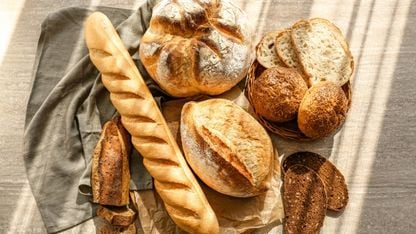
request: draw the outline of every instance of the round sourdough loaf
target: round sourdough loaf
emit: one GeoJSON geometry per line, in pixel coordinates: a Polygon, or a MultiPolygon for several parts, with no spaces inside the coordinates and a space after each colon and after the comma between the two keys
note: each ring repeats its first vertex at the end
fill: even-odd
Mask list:
{"type": "Polygon", "coordinates": [[[254,85],[252,87],[252,102],[254,107],[258,114],[271,121],[278,122],[285,122],[296,118],[299,106],[308,88],[306,83],[296,69],[292,68],[274,67],[266,70],[254,81],[254,85]]]}
{"type": "Polygon", "coordinates": [[[298,127],[305,135],[313,139],[321,138],[327,136],[333,132],[345,121],[348,108],[348,100],[342,88],[330,81],[323,81],[325,82],[320,82],[310,88],[306,93],[300,105],[298,115],[298,127]]]}
{"type": "Polygon", "coordinates": [[[193,102],[189,102],[182,108],[181,124],[180,128],[183,150],[188,163],[201,180],[213,189],[221,193],[232,196],[241,197],[248,197],[257,195],[266,191],[269,187],[272,174],[274,161],[274,152],[271,140],[267,133],[257,121],[243,109],[227,99],[211,99],[200,103],[193,102]]]}
{"type": "Polygon", "coordinates": [[[217,1],[213,0],[183,0],[179,1],[163,0],[154,7],[149,27],[141,40],[139,52],[141,61],[152,78],[168,93],[173,96],[180,97],[192,96],[198,94],[216,95],[225,92],[234,86],[245,77],[251,62],[251,55],[252,37],[245,14],[228,0],[217,1]]]}

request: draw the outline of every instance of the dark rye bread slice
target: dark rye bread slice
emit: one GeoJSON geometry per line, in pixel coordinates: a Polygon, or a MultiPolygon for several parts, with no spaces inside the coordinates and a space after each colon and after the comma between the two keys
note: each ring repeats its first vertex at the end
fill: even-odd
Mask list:
{"type": "Polygon", "coordinates": [[[283,185],[283,200],[285,216],[284,223],[284,233],[288,234],[303,233],[318,233],[319,229],[322,227],[326,212],[327,206],[327,199],[324,185],[320,178],[313,170],[301,165],[294,165],[288,169],[284,178],[283,185]]]}
{"type": "Polygon", "coordinates": [[[323,157],[318,154],[310,152],[299,152],[291,155],[287,157],[284,161],[282,165],[283,169],[283,173],[287,172],[289,168],[295,165],[299,164],[307,167],[315,171],[319,176],[324,183],[328,198],[328,210],[338,211],[342,210],[347,204],[349,199],[347,186],[344,177],[341,173],[330,161],[323,157]]]}

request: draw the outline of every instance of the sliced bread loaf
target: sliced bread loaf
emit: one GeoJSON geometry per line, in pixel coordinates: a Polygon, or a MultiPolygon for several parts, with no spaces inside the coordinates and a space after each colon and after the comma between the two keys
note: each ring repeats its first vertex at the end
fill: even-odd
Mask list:
{"type": "Polygon", "coordinates": [[[303,20],[299,21],[292,26],[291,35],[293,44],[297,51],[299,60],[305,73],[309,78],[311,86],[321,81],[329,80],[340,86],[344,85],[351,77],[353,70],[353,58],[347,43],[340,30],[332,23],[325,19],[316,18],[307,21],[303,20]]]}
{"type": "Polygon", "coordinates": [[[298,152],[287,157],[282,164],[283,172],[287,172],[292,166],[297,165],[302,165],[307,167],[311,169],[319,175],[325,186],[328,198],[328,209],[335,211],[340,211],[347,205],[348,201],[348,190],[345,181],[344,177],[341,173],[330,161],[323,157],[318,154],[310,152],[298,152]]]}
{"type": "Polygon", "coordinates": [[[275,42],[276,36],[281,32],[279,31],[273,31],[265,34],[261,40],[258,44],[256,48],[256,56],[257,60],[263,67],[268,68],[274,67],[277,66],[285,66],[285,65],[279,58],[276,51],[275,46],[275,42]]]}
{"type": "Polygon", "coordinates": [[[327,200],[324,184],[319,177],[313,170],[301,165],[294,165],[288,169],[284,178],[283,191],[283,199],[285,216],[284,223],[284,233],[289,233],[293,234],[298,233],[318,233],[319,229],[322,227],[326,212],[327,200]]]}
{"type": "Polygon", "coordinates": [[[294,68],[299,68],[300,66],[297,55],[297,53],[292,43],[291,35],[291,31],[292,30],[288,29],[280,32],[277,36],[275,41],[275,45],[276,51],[280,59],[287,67],[294,68]]]}

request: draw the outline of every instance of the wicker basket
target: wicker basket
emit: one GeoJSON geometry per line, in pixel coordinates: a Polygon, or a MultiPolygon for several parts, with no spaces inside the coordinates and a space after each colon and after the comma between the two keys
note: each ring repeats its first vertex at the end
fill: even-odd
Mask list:
{"type": "MultiPolygon", "coordinates": [[[[265,128],[274,133],[282,137],[299,141],[306,141],[315,140],[317,139],[312,139],[304,135],[299,129],[297,123],[297,119],[288,122],[280,123],[272,122],[267,120],[259,115],[252,104],[252,93],[251,88],[253,84],[255,79],[260,76],[265,69],[264,67],[260,65],[257,61],[254,61],[249,70],[247,76],[245,93],[254,111],[254,116],[265,128]]],[[[345,93],[348,100],[348,111],[351,105],[351,95],[352,97],[351,88],[351,84],[349,80],[342,88],[345,93]]]]}

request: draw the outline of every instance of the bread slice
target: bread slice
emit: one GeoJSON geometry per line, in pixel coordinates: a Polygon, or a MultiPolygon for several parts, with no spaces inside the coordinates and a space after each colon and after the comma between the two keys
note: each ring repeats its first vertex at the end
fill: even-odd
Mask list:
{"type": "Polygon", "coordinates": [[[109,224],[118,226],[122,226],[126,227],[133,223],[136,220],[137,216],[137,212],[130,208],[126,206],[116,207],[118,206],[105,206],[99,205],[97,208],[97,216],[98,216],[106,220],[109,224]]]}
{"type": "Polygon", "coordinates": [[[326,212],[327,199],[324,185],[320,178],[313,170],[301,165],[294,165],[288,169],[284,178],[283,191],[283,199],[285,215],[284,224],[284,233],[318,233],[319,229],[322,227],[326,212]]]}
{"type": "Polygon", "coordinates": [[[277,36],[275,40],[275,48],[280,60],[288,67],[293,68],[301,68],[297,55],[297,53],[292,43],[291,35],[291,31],[292,30],[288,29],[280,32],[277,36]]]}
{"type": "Polygon", "coordinates": [[[328,210],[338,211],[342,210],[348,203],[348,190],[345,181],[344,177],[341,173],[330,161],[323,157],[318,154],[310,152],[298,152],[287,157],[282,164],[283,172],[287,172],[292,166],[300,164],[309,168],[315,171],[319,176],[323,182],[325,186],[328,198],[328,210]]]}
{"type": "Polygon", "coordinates": [[[257,60],[263,67],[268,68],[274,67],[277,66],[282,66],[286,67],[286,66],[279,58],[276,51],[275,46],[275,42],[276,36],[281,32],[279,31],[273,31],[265,34],[261,40],[258,44],[256,48],[256,54],[257,60]]]}
{"type": "Polygon", "coordinates": [[[348,82],[353,72],[353,58],[346,41],[341,32],[334,24],[327,20],[318,18],[307,21],[303,20],[299,21],[292,26],[291,35],[293,44],[297,51],[299,60],[301,64],[305,74],[308,78],[311,86],[321,81],[329,80],[341,86],[348,82]]]}

